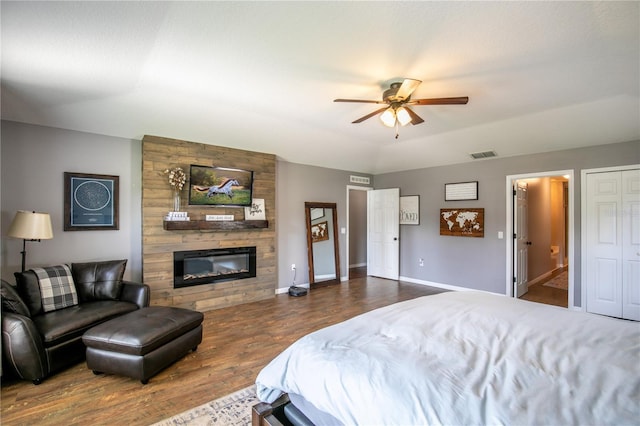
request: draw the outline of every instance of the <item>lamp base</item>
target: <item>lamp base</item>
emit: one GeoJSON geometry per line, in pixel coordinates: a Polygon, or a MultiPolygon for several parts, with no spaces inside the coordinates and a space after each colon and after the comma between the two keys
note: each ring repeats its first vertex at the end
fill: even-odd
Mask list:
{"type": "Polygon", "coordinates": [[[28,241],[32,241],[39,242],[42,240],[38,239],[23,239],[23,250],[20,252],[22,257],[21,267],[21,271],[25,273],[26,267],[26,242],[28,241]]]}
{"type": "Polygon", "coordinates": [[[21,264],[21,272],[25,272],[26,258],[26,241],[27,240],[23,239],[23,249],[21,252],[22,259],[21,264]]]}

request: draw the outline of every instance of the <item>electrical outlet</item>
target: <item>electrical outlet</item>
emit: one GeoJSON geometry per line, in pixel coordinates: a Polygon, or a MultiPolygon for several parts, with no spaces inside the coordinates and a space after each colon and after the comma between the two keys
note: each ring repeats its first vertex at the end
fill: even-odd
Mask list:
{"type": "Polygon", "coordinates": [[[424,265],[424,260],[423,258],[419,258],[419,266],[423,267],[424,265]]]}
{"type": "Polygon", "coordinates": [[[294,271],[295,271],[296,267],[295,264],[291,264],[291,270],[294,271]]]}

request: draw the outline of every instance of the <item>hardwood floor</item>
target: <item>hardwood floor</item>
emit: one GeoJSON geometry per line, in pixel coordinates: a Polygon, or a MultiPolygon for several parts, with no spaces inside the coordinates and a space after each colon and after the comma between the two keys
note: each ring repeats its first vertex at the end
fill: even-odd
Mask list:
{"type": "Polygon", "coordinates": [[[363,267],[355,267],[349,268],[349,279],[353,279],[365,277],[367,276],[367,267],[365,266],[363,267]]]}
{"type": "Polygon", "coordinates": [[[81,363],[47,379],[38,387],[27,381],[2,381],[0,422],[4,425],[101,425],[105,424],[148,425],[253,384],[259,371],[280,352],[297,339],[308,333],[376,308],[425,295],[439,293],[440,289],[414,284],[365,277],[351,280],[342,284],[313,289],[308,295],[296,298],[283,294],[268,300],[205,312],[203,325],[204,337],[197,351],[189,354],[151,379],[146,386],[135,380],[113,375],[96,376],[81,363]]]}
{"type": "Polygon", "coordinates": [[[540,283],[530,286],[528,293],[519,298],[521,299],[546,304],[568,308],[568,292],[565,290],[544,286],[540,283]]]}
{"type": "Polygon", "coordinates": [[[549,280],[535,284],[529,287],[527,293],[520,297],[521,299],[540,303],[563,307],[568,308],[568,291],[561,289],[552,287],[544,286],[545,282],[554,278],[550,276],[549,280]]]}

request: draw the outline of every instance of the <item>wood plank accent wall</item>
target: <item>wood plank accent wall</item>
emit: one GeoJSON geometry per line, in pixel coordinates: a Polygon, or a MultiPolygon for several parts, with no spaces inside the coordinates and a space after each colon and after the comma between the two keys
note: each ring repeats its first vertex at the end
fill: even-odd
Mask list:
{"type": "Polygon", "coordinates": [[[151,304],[180,307],[204,311],[267,299],[275,296],[277,259],[275,231],[275,174],[276,162],[275,155],[235,149],[154,136],[144,135],[142,142],[142,257],[143,281],[151,287],[151,304]],[[204,220],[206,214],[217,214],[234,215],[235,220],[244,220],[244,208],[227,208],[188,206],[189,168],[191,164],[237,168],[254,171],[253,198],[264,198],[268,228],[224,231],[216,230],[163,230],[163,219],[167,212],[173,209],[173,191],[168,182],[168,176],[163,173],[167,168],[182,167],[187,175],[187,181],[181,193],[181,210],[187,211],[192,220],[204,220]],[[173,289],[173,251],[236,247],[257,246],[257,277],[177,289],[173,289]]]}

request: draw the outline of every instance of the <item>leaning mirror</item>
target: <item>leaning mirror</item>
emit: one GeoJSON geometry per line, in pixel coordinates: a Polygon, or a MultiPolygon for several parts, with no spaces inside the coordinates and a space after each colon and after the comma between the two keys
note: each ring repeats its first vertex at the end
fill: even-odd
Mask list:
{"type": "Polygon", "coordinates": [[[339,250],[337,226],[336,203],[309,202],[305,202],[305,211],[307,231],[308,262],[309,264],[309,281],[310,285],[340,283],[339,250]]]}

